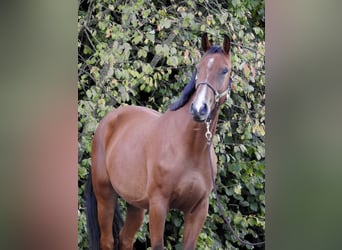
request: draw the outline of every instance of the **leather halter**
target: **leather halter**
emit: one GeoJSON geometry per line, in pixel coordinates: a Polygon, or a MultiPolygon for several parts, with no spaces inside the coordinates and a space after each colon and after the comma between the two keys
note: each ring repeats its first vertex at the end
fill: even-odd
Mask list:
{"type": "Polygon", "coordinates": [[[218,105],[219,104],[219,100],[224,96],[228,94],[231,88],[231,79],[229,79],[229,83],[227,89],[226,89],[221,93],[220,93],[208,82],[202,82],[197,84],[196,87],[196,88],[201,85],[205,85],[210,88],[213,92],[215,97],[215,105],[218,105]]]}

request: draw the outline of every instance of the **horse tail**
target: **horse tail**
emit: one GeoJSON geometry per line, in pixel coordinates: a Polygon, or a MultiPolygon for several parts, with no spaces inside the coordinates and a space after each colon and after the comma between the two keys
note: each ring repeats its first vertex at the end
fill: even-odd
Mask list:
{"type": "MultiPolygon", "coordinates": [[[[93,190],[92,179],[91,174],[89,174],[88,181],[86,187],[86,208],[87,222],[89,234],[89,249],[96,250],[100,250],[100,231],[98,222],[97,203],[95,195],[93,190]]],[[[119,250],[119,232],[123,225],[123,219],[120,208],[117,198],[115,204],[115,212],[113,220],[113,226],[112,228],[113,232],[113,236],[115,244],[115,250],[119,250]]]]}
{"type": "Polygon", "coordinates": [[[100,248],[100,231],[98,223],[97,203],[93,188],[91,174],[89,174],[88,180],[86,186],[86,207],[87,223],[89,234],[89,249],[95,250],[99,250],[100,248]]]}
{"type": "Polygon", "coordinates": [[[114,247],[115,250],[119,250],[119,234],[121,228],[122,228],[124,221],[123,223],[123,219],[121,211],[119,204],[118,199],[116,199],[115,206],[115,211],[114,216],[112,229],[113,233],[114,242],[115,246],[114,247]]]}

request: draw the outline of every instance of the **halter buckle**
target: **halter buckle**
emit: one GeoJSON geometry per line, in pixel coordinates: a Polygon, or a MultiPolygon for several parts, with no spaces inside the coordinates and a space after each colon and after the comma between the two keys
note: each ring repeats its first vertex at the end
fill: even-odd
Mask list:
{"type": "Polygon", "coordinates": [[[205,136],[207,140],[207,144],[210,145],[212,137],[212,132],[211,134],[210,128],[211,120],[205,122],[206,124],[206,131],[205,136]]]}

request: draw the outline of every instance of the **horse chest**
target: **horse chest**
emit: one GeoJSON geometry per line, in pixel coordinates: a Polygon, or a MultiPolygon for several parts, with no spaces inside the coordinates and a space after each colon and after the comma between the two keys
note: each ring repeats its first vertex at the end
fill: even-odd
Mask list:
{"type": "Polygon", "coordinates": [[[175,188],[173,193],[171,197],[170,206],[172,208],[177,208],[183,210],[192,210],[204,199],[208,196],[210,188],[205,180],[201,175],[197,174],[193,174],[190,176],[185,176],[180,178],[175,184],[175,188]]]}

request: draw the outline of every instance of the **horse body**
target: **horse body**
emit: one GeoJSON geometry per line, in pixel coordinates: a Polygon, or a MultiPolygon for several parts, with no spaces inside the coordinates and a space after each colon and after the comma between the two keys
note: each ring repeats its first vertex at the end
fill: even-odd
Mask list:
{"type": "MultiPolygon", "coordinates": [[[[98,152],[96,157],[105,158],[105,166],[99,166],[94,162],[92,168],[93,172],[100,171],[97,169],[105,167],[111,182],[116,193],[130,204],[137,207],[147,209],[149,208],[149,193],[160,191],[164,196],[169,197],[169,208],[177,208],[185,211],[189,202],[197,204],[198,200],[207,195],[211,189],[210,170],[207,166],[206,143],[204,135],[205,131],[204,125],[193,121],[189,111],[187,117],[182,117],[185,112],[176,112],[168,111],[164,114],[143,107],[131,106],[125,106],[111,112],[101,121],[95,134],[93,142],[94,148],[93,153],[98,152]],[[188,139],[180,144],[183,137],[188,139]]],[[[185,105],[184,110],[190,110],[189,105],[185,105]]]]}
{"type": "MultiPolygon", "coordinates": [[[[207,131],[202,119],[211,119],[211,133],[214,134],[218,117],[217,106],[222,97],[217,98],[216,86],[219,90],[226,88],[226,82],[230,75],[222,72],[222,67],[230,67],[227,45],[228,41],[224,39],[224,53],[211,55],[203,59],[199,66],[198,78],[203,78],[200,86],[196,86],[195,75],[183,94],[189,98],[177,107],[177,111],[169,110],[162,114],[147,108],[132,106],[121,107],[109,113],[100,123],[94,135],[92,147],[92,163],[90,183],[93,188],[97,205],[97,219],[99,227],[100,245],[95,244],[92,248],[113,249],[114,244],[112,228],[115,204],[118,195],[127,202],[126,222],[120,232],[119,249],[132,249],[134,236],[143,221],[145,210],[149,210],[149,225],[152,250],[162,250],[164,245],[163,238],[166,215],[171,208],[181,209],[184,213],[184,226],[183,249],[190,250],[195,249],[197,239],[207,216],[209,203],[208,198],[212,188],[211,175],[207,155],[208,145],[205,135],[207,131]],[[215,60],[218,66],[213,65],[215,60]],[[198,93],[194,95],[196,88],[198,93]]],[[[214,176],[216,174],[216,163],[217,159],[212,145],[210,145],[213,157],[214,176]]],[[[205,38],[202,45],[207,51],[211,46],[205,38]]]]}

